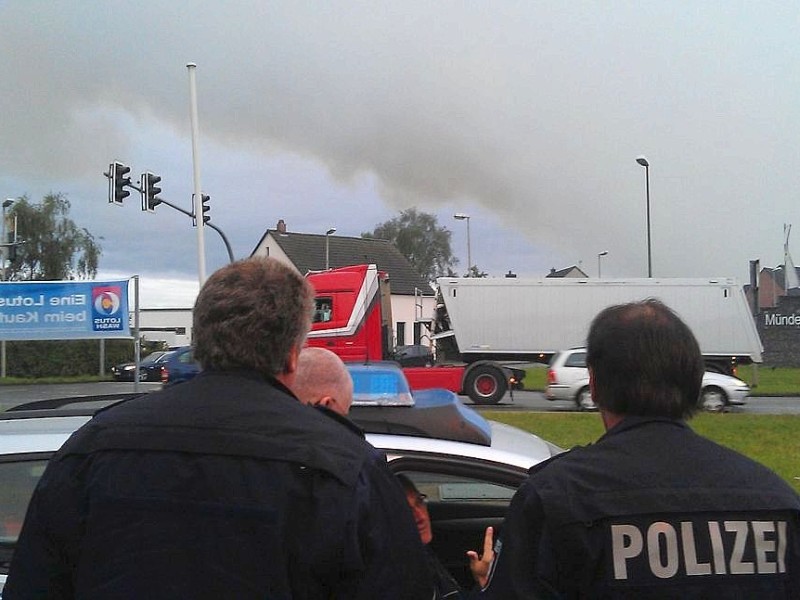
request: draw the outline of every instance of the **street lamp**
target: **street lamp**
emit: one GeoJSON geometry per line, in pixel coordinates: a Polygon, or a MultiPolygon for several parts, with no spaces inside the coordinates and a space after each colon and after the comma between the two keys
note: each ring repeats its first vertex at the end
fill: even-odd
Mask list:
{"type": "Polygon", "coordinates": [[[599,253],[598,254],[598,278],[601,278],[601,258],[604,256],[608,255],[608,251],[603,251],[599,253]]]}
{"type": "Polygon", "coordinates": [[[325,269],[329,271],[329,242],[330,236],[336,232],[336,228],[334,227],[326,231],[325,236],[325,269]]]}
{"type": "Polygon", "coordinates": [[[456,213],[453,217],[457,220],[466,220],[467,226],[467,242],[468,264],[468,275],[472,266],[471,255],[470,232],[470,216],[464,213],[456,213]]]}
{"type": "Polygon", "coordinates": [[[2,202],[2,238],[0,241],[0,281],[5,281],[6,275],[6,258],[8,255],[8,238],[6,226],[6,211],[16,201],[12,198],[8,198],[2,202]]]}
{"type": "MultiPolygon", "coordinates": [[[[8,254],[8,237],[6,231],[6,211],[16,200],[12,198],[8,198],[2,202],[2,240],[0,240],[0,281],[5,281],[6,277],[6,258],[8,254]]],[[[6,339],[0,340],[0,377],[5,378],[7,375],[6,339]]]]}
{"type": "Polygon", "coordinates": [[[640,165],[645,167],[646,173],[646,203],[647,225],[647,245],[648,267],[648,277],[652,277],[651,237],[650,212],[649,172],[649,163],[646,157],[642,156],[636,157],[636,162],[640,165]]]}

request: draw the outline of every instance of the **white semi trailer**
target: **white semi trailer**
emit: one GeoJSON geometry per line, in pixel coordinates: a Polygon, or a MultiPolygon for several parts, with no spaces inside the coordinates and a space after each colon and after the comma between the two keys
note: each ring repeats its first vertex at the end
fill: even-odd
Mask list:
{"type": "Polygon", "coordinates": [[[455,359],[470,363],[478,361],[526,361],[545,362],[559,350],[584,345],[591,321],[604,308],[611,305],[656,297],[677,312],[693,331],[709,368],[728,373],[736,364],[762,361],[763,347],[741,286],[732,278],[686,279],[682,278],[608,279],[546,278],[535,279],[513,278],[441,278],[437,280],[443,304],[438,309],[434,339],[438,340],[440,352],[445,348],[445,359],[455,359]]]}

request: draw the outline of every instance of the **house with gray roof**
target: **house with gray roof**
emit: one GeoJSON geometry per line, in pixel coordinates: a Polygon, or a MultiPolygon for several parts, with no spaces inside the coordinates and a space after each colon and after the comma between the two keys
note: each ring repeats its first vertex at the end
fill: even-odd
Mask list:
{"type": "Polygon", "coordinates": [[[379,270],[388,273],[390,279],[392,318],[395,345],[416,344],[430,345],[429,328],[435,309],[435,292],[429,283],[415,271],[411,264],[390,241],[377,239],[320,234],[309,234],[289,231],[285,222],[281,218],[274,229],[267,229],[250,256],[269,256],[290,265],[303,275],[332,268],[363,264],[375,264],[379,270]]]}
{"type": "Polygon", "coordinates": [[[573,266],[558,270],[551,268],[550,273],[545,278],[588,278],[588,275],[581,269],[577,266],[573,265],[573,266]]]}

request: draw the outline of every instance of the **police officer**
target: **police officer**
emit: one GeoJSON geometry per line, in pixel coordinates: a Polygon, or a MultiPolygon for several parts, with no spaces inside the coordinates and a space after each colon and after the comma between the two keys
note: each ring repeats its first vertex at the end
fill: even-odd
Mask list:
{"type": "Polygon", "coordinates": [[[353,399],[354,387],[352,379],[344,363],[339,356],[327,349],[315,347],[307,347],[302,349],[299,355],[296,379],[292,387],[292,392],[303,403],[318,407],[342,416],[348,416],[353,399]]]}
{"type": "Polygon", "coordinates": [[[32,498],[7,581],[4,598],[159,598],[314,599],[431,598],[432,583],[419,575],[425,572],[425,555],[402,491],[381,456],[359,436],[346,433],[341,424],[299,401],[290,393],[300,350],[310,327],[314,292],[303,278],[274,259],[247,259],[215,271],[200,291],[193,311],[195,355],[204,369],[194,380],[122,403],[99,413],[56,453],[32,498]]]}
{"type": "Polygon", "coordinates": [[[606,308],[594,320],[589,332],[587,356],[592,394],[607,431],[594,445],[573,450],[536,467],[514,498],[495,551],[496,556],[483,598],[800,598],[800,497],[781,479],[762,465],[695,434],[684,421],[695,412],[704,370],[698,345],[689,328],[667,307],[655,299],[606,308]]]}

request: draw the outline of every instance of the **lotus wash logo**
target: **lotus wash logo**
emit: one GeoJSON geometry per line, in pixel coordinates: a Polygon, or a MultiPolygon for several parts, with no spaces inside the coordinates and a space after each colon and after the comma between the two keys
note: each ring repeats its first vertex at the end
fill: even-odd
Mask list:
{"type": "Polygon", "coordinates": [[[96,331],[102,331],[123,330],[123,315],[119,315],[121,303],[121,288],[117,286],[92,287],[92,309],[93,329],[96,331]]]}

